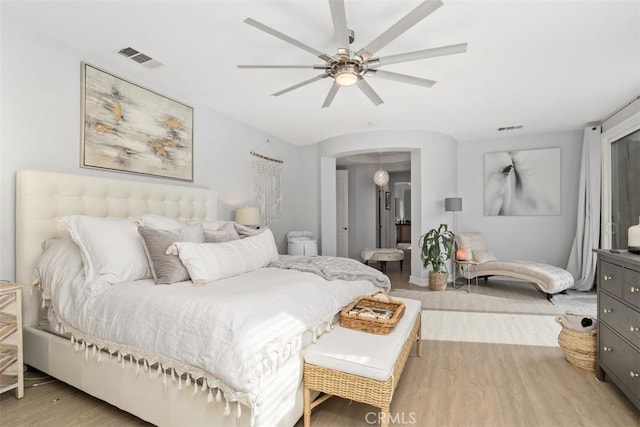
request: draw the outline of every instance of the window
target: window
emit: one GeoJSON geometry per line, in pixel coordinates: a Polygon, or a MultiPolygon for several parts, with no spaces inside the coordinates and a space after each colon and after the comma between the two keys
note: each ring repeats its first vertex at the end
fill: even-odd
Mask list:
{"type": "Polygon", "coordinates": [[[611,248],[627,248],[627,231],[630,226],[638,224],[640,213],[640,129],[612,142],[611,147],[611,226],[611,248]]]}
{"type": "Polygon", "coordinates": [[[602,166],[601,243],[600,248],[607,249],[615,248],[622,249],[627,249],[628,231],[629,226],[638,224],[640,213],[640,137],[640,97],[637,97],[603,122],[602,127],[602,166]]]}

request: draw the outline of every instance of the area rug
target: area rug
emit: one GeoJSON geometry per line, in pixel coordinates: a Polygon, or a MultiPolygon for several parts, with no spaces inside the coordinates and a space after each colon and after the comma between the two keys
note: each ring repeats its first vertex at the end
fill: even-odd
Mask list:
{"type": "Polygon", "coordinates": [[[535,285],[526,282],[491,279],[485,281],[480,279],[477,288],[473,284],[469,293],[466,285],[455,288],[449,285],[445,291],[430,291],[426,288],[422,288],[414,286],[397,286],[390,291],[391,296],[410,298],[421,300],[423,309],[434,310],[476,312],[505,313],[556,315],[562,314],[567,310],[566,306],[553,304],[546,297],[535,285]]]}

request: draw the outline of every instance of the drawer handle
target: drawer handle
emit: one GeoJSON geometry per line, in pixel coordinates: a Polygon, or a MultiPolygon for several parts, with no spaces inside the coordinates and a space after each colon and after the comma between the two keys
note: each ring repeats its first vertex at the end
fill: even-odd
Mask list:
{"type": "Polygon", "coordinates": [[[610,276],[604,275],[604,281],[612,280],[612,276],[610,276]]]}
{"type": "Polygon", "coordinates": [[[603,346],[603,351],[606,352],[611,352],[612,350],[612,348],[611,347],[603,346]]]}
{"type": "Polygon", "coordinates": [[[639,332],[640,330],[640,328],[635,326],[630,326],[629,330],[632,332],[639,332]]]}
{"type": "Polygon", "coordinates": [[[603,311],[604,314],[611,313],[612,311],[612,309],[604,308],[603,311]]]}
{"type": "Polygon", "coordinates": [[[640,292],[640,287],[636,287],[632,286],[630,288],[631,293],[640,292]]]}
{"type": "Polygon", "coordinates": [[[640,374],[632,371],[630,371],[630,377],[633,378],[638,378],[640,375],[640,374]]]}

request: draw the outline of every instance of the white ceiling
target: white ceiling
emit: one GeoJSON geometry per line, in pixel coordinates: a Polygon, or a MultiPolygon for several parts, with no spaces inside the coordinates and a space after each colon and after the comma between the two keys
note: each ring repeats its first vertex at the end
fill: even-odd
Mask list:
{"type": "MultiPolygon", "coordinates": [[[[318,70],[238,70],[236,64],[315,64],[321,62],[318,58],[241,22],[249,16],[328,54],[335,54],[332,23],[327,0],[267,1],[185,1],[163,2],[142,0],[125,2],[105,1],[2,1],[3,19],[11,19],[32,30],[105,61],[131,61],[115,53],[123,47],[132,46],[165,64],[157,69],[144,69],[150,80],[135,82],[153,89],[160,81],[165,94],[212,108],[296,145],[311,144],[338,135],[374,129],[421,129],[443,132],[463,141],[500,137],[497,127],[523,124],[523,129],[509,133],[519,135],[576,129],[600,120],[640,93],[640,1],[445,1],[445,5],[384,48],[375,56],[383,56],[468,41],[467,53],[384,67],[380,68],[435,80],[439,83],[430,89],[377,79],[368,80],[385,102],[376,108],[355,86],[341,89],[329,109],[320,108],[332,82],[328,78],[276,98],[269,95],[319,74],[318,70]]],[[[359,49],[420,3],[416,0],[346,0],[347,23],[356,32],[355,50],[359,49]]]]}

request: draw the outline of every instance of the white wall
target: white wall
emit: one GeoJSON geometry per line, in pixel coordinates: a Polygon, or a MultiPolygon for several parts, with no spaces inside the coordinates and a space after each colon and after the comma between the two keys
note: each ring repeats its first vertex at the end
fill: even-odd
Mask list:
{"type": "Polygon", "coordinates": [[[376,186],[372,178],[379,166],[368,164],[347,166],[349,181],[348,189],[349,211],[349,248],[348,257],[355,259],[361,259],[360,256],[363,249],[376,247],[376,186]]]}
{"type": "MultiPolygon", "coordinates": [[[[321,234],[324,255],[335,255],[336,232],[335,227],[335,158],[352,154],[367,152],[394,151],[411,151],[412,213],[412,242],[418,242],[419,237],[427,230],[441,223],[448,223],[451,227],[450,218],[444,211],[444,198],[456,194],[456,161],[457,145],[455,140],[449,136],[436,132],[412,130],[377,130],[367,132],[338,136],[319,143],[318,154],[321,167],[320,171],[321,215],[322,219],[321,234]]],[[[412,261],[411,282],[422,285],[427,285],[427,271],[422,268],[418,250],[412,250],[412,261]]]]}
{"type": "Polygon", "coordinates": [[[484,234],[497,257],[501,259],[518,259],[547,262],[564,268],[567,263],[576,228],[576,221],[582,138],[582,130],[529,136],[513,136],[490,140],[467,141],[459,143],[457,168],[459,196],[463,198],[463,211],[457,213],[457,223],[458,231],[478,231],[484,234]],[[515,150],[548,148],[559,147],[561,151],[561,214],[554,216],[483,216],[483,171],[484,153],[515,150]]]}
{"type": "Polygon", "coordinates": [[[298,187],[296,209],[296,228],[302,231],[312,231],[317,237],[320,227],[320,214],[319,207],[320,203],[319,184],[319,179],[320,175],[316,144],[307,146],[298,147],[298,173],[296,178],[298,187]]]}
{"type": "MultiPolygon", "coordinates": [[[[5,17],[1,23],[2,44],[0,53],[2,57],[0,151],[0,279],[14,279],[15,171],[22,169],[37,169],[152,182],[176,184],[181,182],[146,176],[97,171],[79,167],[80,129],[80,62],[84,61],[155,91],[164,94],[194,107],[194,182],[183,184],[211,188],[219,191],[219,211],[222,219],[232,219],[234,208],[250,200],[250,151],[270,137],[275,151],[284,161],[282,176],[283,206],[279,221],[273,228],[280,251],[286,253],[285,235],[287,231],[307,225],[308,218],[298,212],[298,204],[313,202],[313,197],[303,190],[307,185],[317,189],[316,178],[300,172],[303,167],[312,166],[317,170],[315,153],[309,149],[300,154],[300,149],[196,103],[179,92],[180,82],[159,82],[154,72],[115,53],[108,57],[97,57],[89,53],[77,51],[21,29],[5,17]],[[300,183],[299,176],[304,176],[305,180],[300,183]]],[[[312,212],[314,208],[305,206],[305,212],[312,212]]]]}

